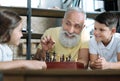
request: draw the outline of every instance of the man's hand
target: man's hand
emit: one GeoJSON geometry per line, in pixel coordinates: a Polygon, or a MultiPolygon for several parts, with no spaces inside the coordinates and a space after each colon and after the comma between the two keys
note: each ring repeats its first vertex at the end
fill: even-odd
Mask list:
{"type": "Polygon", "coordinates": [[[42,38],[41,41],[42,50],[47,52],[47,51],[51,50],[54,46],[55,42],[50,36],[46,36],[42,38]]]}

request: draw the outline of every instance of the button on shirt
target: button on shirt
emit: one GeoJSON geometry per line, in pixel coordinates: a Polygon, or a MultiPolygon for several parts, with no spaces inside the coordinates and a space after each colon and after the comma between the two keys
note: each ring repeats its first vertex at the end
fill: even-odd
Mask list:
{"type": "Polygon", "coordinates": [[[120,34],[117,33],[113,35],[112,39],[108,45],[107,46],[103,46],[105,45],[101,42],[96,42],[95,37],[93,37],[90,39],[89,46],[89,52],[92,54],[99,54],[100,56],[105,58],[107,60],[105,61],[112,62],[117,62],[117,53],[120,53],[120,34]]]}
{"type": "Polygon", "coordinates": [[[12,61],[13,56],[13,52],[12,51],[7,44],[0,44],[0,62],[5,61],[12,61]]]}

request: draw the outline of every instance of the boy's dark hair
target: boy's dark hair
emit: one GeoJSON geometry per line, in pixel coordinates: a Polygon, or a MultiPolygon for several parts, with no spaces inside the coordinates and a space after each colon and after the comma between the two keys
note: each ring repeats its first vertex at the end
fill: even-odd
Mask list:
{"type": "Polygon", "coordinates": [[[3,10],[1,11],[0,12],[0,43],[6,43],[10,41],[11,37],[9,36],[11,36],[11,32],[17,27],[22,19],[21,18],[18,14],[12,11],[8,10],[3,10]]]}
{"type": "Polygon", "coordinates": [[[98,23],[104,24],[111,29],[112,28],[117,26],[118,20],[117,15],[115,13],[109,12],[104,12],[102,13],[97,16],[96,15],[95,21],[100,22],[98,23]]]}

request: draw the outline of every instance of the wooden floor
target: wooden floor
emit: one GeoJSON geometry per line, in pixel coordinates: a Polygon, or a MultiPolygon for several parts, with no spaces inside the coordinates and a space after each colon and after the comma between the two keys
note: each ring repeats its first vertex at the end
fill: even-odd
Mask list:
{"type": "Polygon", "coordinates": [[[119,81],[120,79],[120,70],[93,70],[95,71],[87,70],[65,70],[61,69],[63,70],[59,70],[55,69],[57,70],[41,70],[37,71],[29,70],[13,70],[5,71],[1,71],[3,74],[3,81],[119,81]]]}

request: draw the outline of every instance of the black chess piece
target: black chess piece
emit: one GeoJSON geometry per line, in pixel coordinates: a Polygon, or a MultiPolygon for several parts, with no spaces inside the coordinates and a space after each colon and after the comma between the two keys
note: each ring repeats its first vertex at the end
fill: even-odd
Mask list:
{"type": "Polygon", "coordinates": [[[63,53],[62,57],[60,57],[60,62],[64,62],[65,61],[65,57],[63,53]]]}
{"type": "Polygon", "coordinates": [[[67,56],[66,58],[66,62],[69,62],[69,60],[67,56]]]}
{"type": "Polygon", "coordinates": [[[57,53],[53,52],[53,60],[51,61],[55,62],[56,60],[56,54],[57,53]]]}
{"type": "Polygon", "coordinates": [[[46,62],[50,62],[50,56],[49,52],[46,52],[46,62]]]}
{"type": "Polygon", "coordinates": [[[70,63],[71,59],[71,55],[68,56],[68,60],[70,63]]]}

